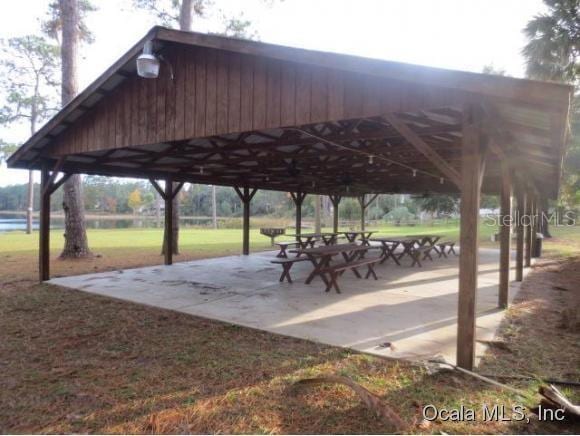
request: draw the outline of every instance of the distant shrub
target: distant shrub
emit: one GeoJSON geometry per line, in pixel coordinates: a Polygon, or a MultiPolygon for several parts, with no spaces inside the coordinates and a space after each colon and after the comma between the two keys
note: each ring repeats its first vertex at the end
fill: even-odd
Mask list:
{"type": "Polygon", "coordinates": [[[383,217],[384,220],[388,222],[393,222],[396,226],[400,226],[401,224],[405,224],[409,223],[416,218],[413,213],[409,212],[408,208],[404,206],[400,206],[392,210],[383,217]]]}

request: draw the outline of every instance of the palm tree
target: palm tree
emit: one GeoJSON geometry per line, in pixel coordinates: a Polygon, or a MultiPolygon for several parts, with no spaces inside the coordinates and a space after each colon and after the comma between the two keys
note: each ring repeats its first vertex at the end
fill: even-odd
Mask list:
{"type": "Polygon", "coordinates": [[[580,2],[576,0],[543,0],[549,11],[535,16],[525,27],[524,32],[529,40],[523,50],[523,54],[527,61],[527,75],[531,78],[564,82],[576,84],[579,76],[580,68],[578,61],[580,54],[580,2]]]}
{"type": "MultiPolygon", "coordinates": [[[[574,207],[580,197],[580,100],[579,96],[580,86],[579,80],[580,76],[580,0],[544,0],[548,12],[535,16],[525,27],[524,32],[529,40],[522,52],[527,62],[527,74],[529,78],[569,83],[576,87],[570,114],[570,122],[572,137],[571,145],[564,162],[561,195],[561,202],[570,207],[574,207]]],[[[540,225],[545,235],[549,237],[548,223],[543,214],[540,225]]],[[[547,210],[547,203],[543,203],[542,209],[547,210]]]]}

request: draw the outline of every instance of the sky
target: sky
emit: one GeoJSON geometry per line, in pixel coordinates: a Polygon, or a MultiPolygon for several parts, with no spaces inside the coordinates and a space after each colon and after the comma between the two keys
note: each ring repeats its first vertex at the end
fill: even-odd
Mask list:
{"type": "MultiPolygon", "coordinates": [[[[484,66],[490,65],[515,77],[524,77],[525,65],[520,51],[526,42],[522,30],[530,18],[544,11],[542,0],[282,0],[213,0],[212,12],[204,19],[193,19],[194,30],[203,32],[223,30],[223,16],[242,16],[252,22],[252,29],[261,41],[290,46],[314,49],[466,71],[481,72],[484,66]]],[[[85,88],[139,39],[156,23],[155,17],[143,11],[135,9],[131,0],[91,0],[98,10],[89,14],[87,24],[95,39],[94,44],[81,46],[79,64],[79,78],[80,90],[85,88]]],[[[2,0],[3,13],[0,17],[0,39],[40,33],[40,20],[45,16],[49,0],[2,0]]],[[[18,125],[0,129],[0,139],[21,144],[28,138],[26,125],[18,125]]],[[[27,182],[27,171],[7,169],[3,163],[0,167],[0,186],[27,182]]]]}

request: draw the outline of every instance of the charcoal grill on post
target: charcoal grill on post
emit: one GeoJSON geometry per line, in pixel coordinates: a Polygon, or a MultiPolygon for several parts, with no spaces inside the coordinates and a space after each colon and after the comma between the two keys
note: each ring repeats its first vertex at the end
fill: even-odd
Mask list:
{"type": "Polygon", "coordinates": [[[275,237],[281,235],[285,234],[285,229],[283,228],[261,228],[260,231],[261,234],[267,236],[271,238],[271,245],[274,245],[275,239],[275,237]]]}

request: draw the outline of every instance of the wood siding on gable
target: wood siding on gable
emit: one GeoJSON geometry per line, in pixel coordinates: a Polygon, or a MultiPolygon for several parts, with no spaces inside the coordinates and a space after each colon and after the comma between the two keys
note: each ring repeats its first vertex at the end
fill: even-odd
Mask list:
{"type": "Polygon", "coordinates": [[[386,112],[418,110],[462,103],[470,98],[465,92],[445,90],[321,67],[213,49],[175,45],[164,51],[163,55],[172,66],[174,75],[172,81],[167,64],[162,63],[160,77],[156,79],[144,79],[136,76],[128,78],[55,139],[50,153],[54,156],[188,139],[213,135],[307,124],[332,120],[348,119],[376,116],[386,112]]]}

